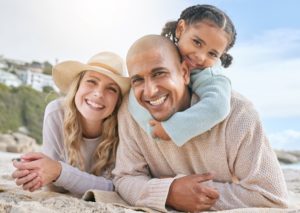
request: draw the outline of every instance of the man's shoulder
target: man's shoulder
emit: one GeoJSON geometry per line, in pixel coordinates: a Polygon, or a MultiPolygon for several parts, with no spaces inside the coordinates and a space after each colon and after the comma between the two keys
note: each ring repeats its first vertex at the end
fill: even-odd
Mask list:
{"type": "Polygon", "coordinates": [[[242,108],[247,109],[254,109],[254,106],[252,102],[247,98],[241,94],[235,91],[232,91],[231,98],[231,108],[233,109],[237,108],[238,109],[242,108]]]}
{"type": "Polygon", "coordinates": [[[231,102],[231,110],[229,115],[227,118],[227,119],[237,121],[235,120],[239,120],[239,122],[248,123],[253,123],[260,122],[260,120],[259,115],[252,102],[244,96],[239,93],[235,91],[232,91],[231,102]]]}

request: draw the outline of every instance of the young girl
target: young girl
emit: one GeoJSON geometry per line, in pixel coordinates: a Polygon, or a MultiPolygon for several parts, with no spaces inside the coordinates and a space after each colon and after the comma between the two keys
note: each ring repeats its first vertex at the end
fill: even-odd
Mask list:
{"type": "Polygon", "coordinates": [[[229,17],[221,10],[211,5],[196,5],[187,8],[182,12],[178,21],[167,22],[162,32],[162,35],[170,38],[177,46],[184,62],[187,64],[191,73],[191,89],[199,96],[200,101],[192,107],[185,111],[175,113],[169,120],[161,122],[150,120],[150,114],[138,104],[131,92],[130,97],[129,109],[132,115],[139,124],[148,134],[166,140],[172,139],[179,147],[192,138],[205,132],[226,118],[230,110],[231,88],[231,84],[229,79],[223,75],[222,65],[226,68],[231,64],[232,58],[227,52],[235,43],[236,36],[236,32],[233,24],[229,17]]]}
{"type": "Polygon", "coordinates": [[[66,96],[49,103],[45,110],[43,130],[43,153],[30,153],[23,155],[20,162],[14,161],[14,165],[17,169],[12,175],[16,180],[16,185],[22,185],[25,190],[33,191],[45,185],[50,184],[66,190],[75,195],[81,196],[86,191],[90,189],[95,189],[113,191],[113,185],[111,179],[111,171],[114,167],[116,150],[118,144],[117,119],[117,112],[121,102],[122,97],[128,90],[130,85],[129,80],[125,75],[125,65],[119,56],[110,52],[101,52],[91,58],[86,65],[76,61],[67,61],[57,64],[53,69],[53,77],[54,81],[61,92],[66,93],[66,96]]]}

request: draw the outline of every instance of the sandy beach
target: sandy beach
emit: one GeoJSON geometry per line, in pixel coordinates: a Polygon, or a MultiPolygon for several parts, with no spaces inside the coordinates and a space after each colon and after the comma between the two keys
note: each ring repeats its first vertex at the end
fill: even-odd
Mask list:
{"type": "MultiPolygon", "coordinates": [[[[112,212],[119,213],[124,212],[128,213],[137,211],[115,205],[99,202],[91,202],[65,195],[52,192],[47,192],[42,190],[32,193],[24,191],[19,187],[17,187],[11,177],[11,173],[14,169],[11,162],[11,158],[21,155],[12,153],[0,152],[0,213],[4,212],[23,213],[27,212],[34,213],[43,212],[47,213],[58,212],[67,213],[78,212],[82,213],[97,212],[112,212]]],[[[300,170],[283,169],[290,195],[291,204],[289,210],[269,209],[240,209],[222,212],[296,212],[300,212],[300,170]]]]}

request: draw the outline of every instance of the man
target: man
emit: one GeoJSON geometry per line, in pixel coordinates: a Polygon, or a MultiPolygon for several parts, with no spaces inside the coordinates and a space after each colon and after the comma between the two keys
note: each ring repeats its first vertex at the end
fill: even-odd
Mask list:
{"type": "MultiPolygon", "coordinates": [[[[148,207],[161,211],[166,211],[168,207],[182,211],[218,210],[251,207],[279,207],[283,208],[287,206],[287,191],[282,172],[275,156],[263,132],[257,113],[250,102],[238,94],[233,92],[231,100],[231,111],[228,117],[209,131],[194,138],[181,147],[177,147],[172,141],[164,141],[151,138],[146,133],[135,121],[128,112],[128,98],[125,99],[119,111],[119,131],[120,143],[118,148],[114,182],[116,189],[123,198],[132,205],[148,207]]],[[[139,104],[149,111],[153,118],[160,121],[167,120],[176,112],[185,110],[198,100],[196,96],[190,92],[188,86],[190,77],[185,63],[181,63],[179,54],[174,44],[166,38],[154,35],[148,35],[135,42],[130,49],[127,56],[127,64],[132,86],[132,91],[139,104]]]]}

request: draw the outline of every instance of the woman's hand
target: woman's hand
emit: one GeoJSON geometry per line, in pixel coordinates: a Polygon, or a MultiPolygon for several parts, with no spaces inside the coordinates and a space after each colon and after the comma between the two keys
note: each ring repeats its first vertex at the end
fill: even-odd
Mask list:
{"type": "Polygon", "coordinates": [[[17,169],[11,176],[16,179],[15,181],[17,185],[22,185],[24,190],[33,191],[54,181],[58,178],[61,172],[61,164],[57,161],[51,159],[42,153],[38,153],[30,153],[26,154],[21,157],[22,161],[19,162],[14,160],[13,164],[17,169]]]}

